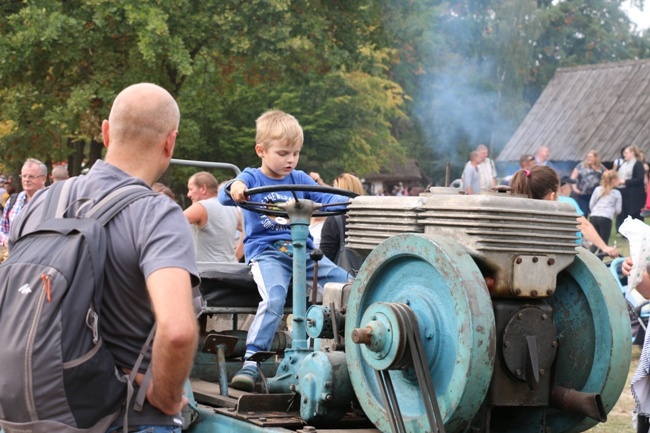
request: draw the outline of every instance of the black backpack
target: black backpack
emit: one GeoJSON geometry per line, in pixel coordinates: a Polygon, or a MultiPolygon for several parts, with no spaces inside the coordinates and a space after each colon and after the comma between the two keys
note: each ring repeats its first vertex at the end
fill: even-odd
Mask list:
{"type": "Polygon", "coordinates": [[[64,217],[68,204],[69,193],[76,178],[54,184],[22,211],[25,215],[17,220],[21,226],[8,258],[0,267],[0,425],[6,433],[29,431],[35,433],[69,432],[71,426],[79,432],[105,432],[118,413],[126,398],[127,380],[116,367],[113,356],[102,342],[99,330],[107,241],[104,225],[127,205],[144,196],[156,194],[143,186],[131,185],[116,190],[94,206],[82,217],[64,217]],[[32,218],[41,218],[35,229],[23,234],[24,222],[32,218]]]}

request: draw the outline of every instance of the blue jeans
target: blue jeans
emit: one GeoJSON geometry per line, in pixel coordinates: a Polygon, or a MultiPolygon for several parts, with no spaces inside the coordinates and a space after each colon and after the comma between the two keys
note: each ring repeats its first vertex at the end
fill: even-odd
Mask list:
{"type": "MultiPolygon", "coordinates": [[[[253,322],[248,332],[246,357],[258,351],[266,351],[270,349],[275,332],[282,317],[290,281],[292,276],[293,266],[292,258],[276,249],[269,247],[250,261],[253,275],[262,299],[259,305],[253,322]]],[[[321,289],[327,282],[347,282],[349,278],[347,272],[330,261],[326,256],[319,261],[318,270],[318,283],[321,289]]],[[[307,282],[313,282],[314,261],[308,257],[306,263],[306,270],[307,282]]]]}
{"type": "MultiPolygon", "coordinates": [[[[128,432],[131,433],[181,433],[181,426],[132,426],[134,427],[129,427],[128,432]]],[[[106,433],[122,433],[124,427],[113,427],[108,429],[106,433]]]]}

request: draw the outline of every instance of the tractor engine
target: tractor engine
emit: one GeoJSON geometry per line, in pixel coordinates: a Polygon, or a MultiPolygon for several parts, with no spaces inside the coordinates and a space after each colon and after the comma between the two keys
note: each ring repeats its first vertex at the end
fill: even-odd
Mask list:
{"type": "Polygon", "coordinates": [[[451,188],[435,188],[417,197],[357,196],[350,206],[346,235],[348,246],[368,256],[351,285],[327,285],[323,307],[315,306],[307,314],[320,324],[319,315],[335,316],[344,307],[344,340],[333,344],[345,347],[349,375],[358,401],[371,421],[382,431],[436,431],[433,425],[441,419],[446,432],[548,432],[583,431],[604,420],[617,400],[626,381],[631,351],[629,320],[619,288],[607,268],[596,256],[576,246],[576,214],[572,205],[550,201],[533,200],[507,193],[490,193],[466,196],[451,188]],[[402,420],[403,426],[393,424],[395,419],[402,420]]]}

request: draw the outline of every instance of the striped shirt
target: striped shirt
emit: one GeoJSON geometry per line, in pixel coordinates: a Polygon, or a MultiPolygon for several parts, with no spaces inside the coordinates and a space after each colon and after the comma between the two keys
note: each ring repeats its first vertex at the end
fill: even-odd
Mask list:
{"type": "Polygon", "coordinates": [[[26,193],[22,190],[17,196],[13,206],[9,210],[5,208],[2,214],[2,218],[0,220],[0,244],[4,246],[8,238],[11,225],[11,223],[20,212],[27,202],[27,197],[26,193]]]}

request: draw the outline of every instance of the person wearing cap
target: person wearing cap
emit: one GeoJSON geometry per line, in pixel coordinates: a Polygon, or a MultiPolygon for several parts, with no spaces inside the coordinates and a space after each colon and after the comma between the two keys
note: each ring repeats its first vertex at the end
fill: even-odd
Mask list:
{"type": "MultiPolygon", "coordinates": [[[[532,155],[528,154],[524,154],[520,156],[519,160],[520,168],[530,170],[534,165],[535,167],[535,157],[532,155]]],[[[514,174],[512,175],[506,176],[503,180],[506,185],[510,185],[510,182],[514,174]]]]}
{"type": "Polygon", "coordinates": [[[520,157],[519,162],[521,169],[529,169],[536,165],[534,156],[529,154],[525,154],[520,157]]]}

